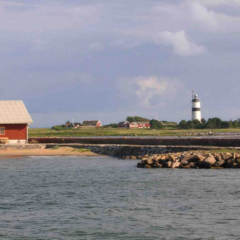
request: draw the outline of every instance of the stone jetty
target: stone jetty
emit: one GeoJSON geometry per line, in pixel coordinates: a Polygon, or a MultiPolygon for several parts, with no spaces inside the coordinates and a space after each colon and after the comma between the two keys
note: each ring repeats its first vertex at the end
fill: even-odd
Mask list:
{"type": "MultiPolygon", "coordinates": [[[[73,144],[62,144],[59,146],[66,147],[70,147],[78,149],[81,148],[85,148],[91,150],[91,151],[100,155],[105,155],[117,157],[124,160],[142,160],[137,165],[138,168],[240,168],[240,147],[231,148],[227,148],[204,146],[145,146],[137,145],[133,146],[127,145],[113,145],[73,144]],[[221,152],[223,153],[212,153],[214,152],[221,152]],[[223,152],[228,150],[229,152],[223,152]],[[230,152],[234,151],[234,153],[230,152]]],[[[56,144],[47,144],[45,148],[53,148],[56,144]]]]}
{"type": "Polygon", "coordinates": [[[212,153],[190,152],[178,152],[180,153],[164,154],[156,154],[151,156],[147,155],[137,157],[143,160],[137,164],[138,169],[139,168],[193,168],[198,169],[205,168],[203,169],[212,168],[216,169],[219,168],[240,168],[240,154],[232,153],[216,153],[210,154],[212,153]]]}

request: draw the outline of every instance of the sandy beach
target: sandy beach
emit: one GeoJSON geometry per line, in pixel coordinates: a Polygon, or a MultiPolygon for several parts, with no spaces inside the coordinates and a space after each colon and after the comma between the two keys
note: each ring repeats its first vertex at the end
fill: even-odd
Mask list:
{"type": "Polygon", "coordinates": [[[44,149],[46,148],[38,149],[16,149],[9,147],[9,148],[1,150],[0,151],[0,158],[3,157],[13,157],[32,156],[100,156],[90,151],[88,151],[76,149],[69,147],[61,147],[58,149],[44,149]]]}

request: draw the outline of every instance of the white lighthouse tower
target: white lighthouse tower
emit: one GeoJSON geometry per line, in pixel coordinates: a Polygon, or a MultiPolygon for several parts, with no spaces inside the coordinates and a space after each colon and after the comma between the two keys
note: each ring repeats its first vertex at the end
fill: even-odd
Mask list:
{"type": "Polygon", "coordinates": [[[192,120],[199,120],[201,123],[201,104],[197,94],[196,95],[194,91],[193,90],[192,99],[192,120]]]}

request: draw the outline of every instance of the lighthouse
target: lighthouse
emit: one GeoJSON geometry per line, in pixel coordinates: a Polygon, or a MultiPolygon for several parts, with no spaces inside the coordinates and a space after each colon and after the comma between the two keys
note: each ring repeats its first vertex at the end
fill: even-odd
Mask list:
{"type": "Polygon", "coordinates": [[[194,91],[193,90],[192,99],[192,120],[199,120],[201,123],[201,104],[197,94],[196,95],[194,91]]]}

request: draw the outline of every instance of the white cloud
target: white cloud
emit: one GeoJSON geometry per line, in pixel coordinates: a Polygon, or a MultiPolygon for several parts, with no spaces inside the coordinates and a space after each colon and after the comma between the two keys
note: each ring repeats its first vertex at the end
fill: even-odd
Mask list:
{"type": "Polygon", "coordinates": [[[89,49],[92,51],[98,51],[96,52],[103,50],[104,48],[104,47],[101,43],[97,42],[93,43],[92,42],[89,46],[89,49]]]}
{"type": "Polygon", "coordinates": [[[198,21],[203,23],[207,26],[212,28],[216,30],[218,28],[218,24],[215,12],[213,11],[208,11],[208,9],[204,6],[201,4],[197,2],[195,2],[191,4],[191,7],[193,18],[198,21]]]}
{"type": "Polygon", "coordinates": [[[49,30],[58,30],[79,29],[85,26],[90,26],[97,23],[100,19],[100,17],[103,12],[103,7],[101,4],[91,5],[69,6],[55,5],[51,5],[51,4],[47,6],[43,5],[34,5],[34,9],[27,11],[8,11],[6,7],[23,6],[25,4],[19,4],[11,2],[4,1],[0,1],[0,30],[4,30],[16,32],[43,32],[49,30]]]}
{"type": "Polygon", "coordinates": [[[240,0],[200,0],[201,3],[205,5],[215,6],[220,5],[240,5],[240,0]]]}
{"type": "Polygon", "coordinates": [[[170,45],[173,46],[173,53],[181,56],[195,56],[200,55],[206,52],[206,48],[200,45],[197,45],[190,41],[188,39],[185,32],[183,31],[179,31],[174,33],[170,32],[163,32],[158,35],[158,37],[157,42],[162,43],[166,45],[170,45]]]}
{"type": "Polygon", "coordinates": [[[127,98],[131,96],[135,98],[135,104],[140,108],[146,108],[165,107],[169,101],[173,102],[179,92],[183,92],[186,93],[185,85],[177,79],[166,78],[162,78],[155,76],[139,76],[132,78],[126,78],[118,79],[117,84],[118,82],[118,88],[120,91],[122,97],[127,98]]]}

